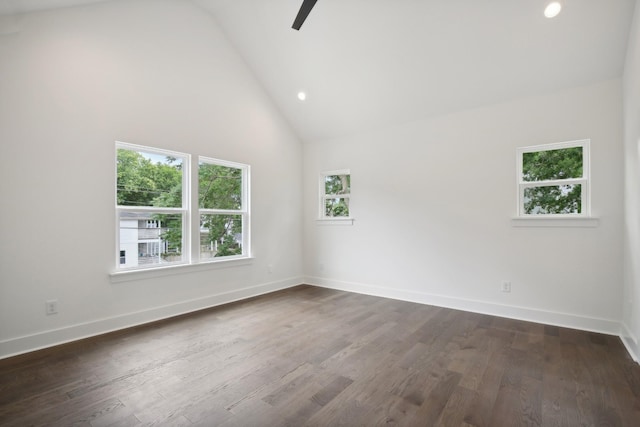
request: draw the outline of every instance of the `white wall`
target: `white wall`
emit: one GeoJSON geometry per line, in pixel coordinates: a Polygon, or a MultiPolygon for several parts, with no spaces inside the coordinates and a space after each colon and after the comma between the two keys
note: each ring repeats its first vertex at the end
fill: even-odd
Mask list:
{"type": "Polygon", "coordinates": [[[51,344],[172,315],[301,283],[303,270],[312,284],[614,333],[624,318],[626,342],[636,346],[640,330],[640,271],[635,262],[640,254],[639,142],[640,68],[638,9],[631,39],[624,82],[626,195],[624,290],[623,285],[623,225],[622,92],[619,80],[420,121],[345,138],[301,146],[216,25],[203,11],[183,0],[136,0],[101,4],[0,19],[0,245],[0,358],[51,344]],[[251,164],[254,261],[247,265],[114,283],[107,274],[115,269],[114,144],[118,140],[251,164]],[[515,153],[516,147],[584,138],[592,140],[593,213],[601,219],[597,228],[514,228],[510,221],[515,212],[515,153]],[[319,172],[344,168],[352,169],[352,210],[357,222],[352,226],[317,226],[317,180],[319,172]],[[43,303],[58,299],[60,314],[46,317],[43,303]],[[512,281],[512,293],[500,293],[500,283],[512,281]]]}
{"type": "Polygon", "coordinates": [[[63,341],[297,284],[301,276],[301,145],[210,17],[190,2],[179,0],[143,0],[105,3],[2,19],[5,25],[0,31],[0,192],[2,203],[0,223],[0,357],[63,341]],[[252,176],[252,220],[254,261],[250,265],[185,273],[112,284],[108,274],[115,269],[115,241],[114,196],[116,140],[168,149],[250,164],[252,176]],[[59,315],[45,316],[45,300],[59,300],[59,315]]]}
{"type": "Polygon", "coordinates": [[[627,346],[638,358],[640,354],[640,347],[638,339],[640,338],[640,153],[640,6],[636,3],[633,23],[630,35],[623,82],[624,104],[624,148],[625,170],[625,214],[624,237],[624,326],[623,337],[627,346]]]}
{"type": "Polygon", "coordinates": [[[618,334],[622,307],[622,169],[621,82],[616,80],[594,85],[377,130],[350,137],[308,144],[304,148],[304,204],[305,272],[310,283],[337,288],[618,334]],[[516,147],[591,138],[592,212],[600,219],[596,228],[513,228],[511,220],[516,211],[516,147]],[[351,211],[356,220],[353,226],[317,225],[317,181],[320,171],[350,168],[352,176],[351,211]],[[500,292],[502,280],[512,282],[512,293],[500,292]]]}

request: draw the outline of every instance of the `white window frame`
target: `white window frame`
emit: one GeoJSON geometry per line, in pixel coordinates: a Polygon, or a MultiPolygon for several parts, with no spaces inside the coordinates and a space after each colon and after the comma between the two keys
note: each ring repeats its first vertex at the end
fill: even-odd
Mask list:
{"type": "Polygon", "coordinates": [[[116,271],[122,272],[127,271],[156,269],[168,266],[182,265],[190,263],[191,257],[191,233],[189,233],[191,220],[190,209],[191,203],[190,180],[191,154],[167,150],[159,148],[140,145],[117,141],[115,146],[116,148],[115,162],[116,174],[115,197],[116,213],[115,217],[116,223],[116,245],[115,249],[117,254],[116,271]],[[182,169],[182,206],[173,208],[140,206],[122,206],[117,204],[117,154],[119,149],[156,154],[163,156],[178,157],[183,160],[182,169]],[[140,265],[132,267],[120,267],[120,214],[124,212],[152,214],[179,214],[182,218],[182,239],[181,252],[182,260],[164,264],[154,264],[140,265]]]}
{"type": "MultiPolygon", "coordinates": [[[[242,178],[241,191],[241,209],[233,210],[220,209],[198,208],[198,231],[200,222],[201,215],[212,214],[220,214],[241,215],[242,221],[242,254],[240,255],[212,258],[200,259],[200,262],[214,262],[231,259],[246,258],[251,254],[250,241],[250,211],[249,207],[250,201],[249,187],[250,177],[250,165],[201,156],[198,159],[198,169],[201,162],[216,165],[240,169],[242,178]]],[[[197,234],[198,238],[198,257],[200,257],[200,234],[199,230],[197,234]]],[[[199,188],[197,192],[199,200],[199,188]]]]}
{"type": "Polygon", "coordinates": [[[228,211],[205,209],[199,209],[198,202],[198,167],[192,167],[191,154],[119,141],[115,142],[115,174],[116,180],[114,184],[115,230],[114,267],[110,275],[112,282],[117,283],[132,280],[159,277],[169,274],[175,274],[195,269],[226,268],[226,267],[248,265],[252,261],[250,225],[250,165],[193,155],[197,160],[242,169],[242,209],[238,211],[232,210],[228,211]],[[168,156],[183,158],[182,173],[182,207],[176,208],[143,207],[135,206],[119,206],[117,202],[117,157],[118,149],[124,149],[168,156]],[[121,212],[141,212],[153,214],[182,214],[182,260],[165,264],[155,264],[124,268],[120,267],[120,216],[121,212]],[[243,226],[242,241],[242,255],[204,259],[200,260],[200,213],[229,213],[242,215],[243,226]]]}
{"type": "Polygon", "coordinates": [[[320,173],[318,182],[319,188],[319,195],[318,218],[317,220],[319,224],[344,225],[352,225],[354,220],[351,203],[351,187],[350,189],[350,193],[337,195],[326,194],[326,189],[325,180],[327,176],[342,175],[351,175],[350,169],[339,169],[341,170],[324,171],[320,173]],[[334,217],[326,216],[326,199],[337,198],[337,197],[349,199],[349,216],[343,217],[334,217]]]}
{"type": "Polygon", "coordinates": [[[567,219],[574,218],[578,219],[587,218],[591,218],[590,175],[590,139],[579,140],[517,148],[517,218],[536,219],[567,219]],[[579,178],[572,178],[556,180],[532,181],[523,181],[523,157],[525,153],[555,150],[569,148],[582,147],[583,165],[583,175],[579,178]],[[573,214],[526,214],[524,207],[524,193],[526,188],[566,185],[571,185],[576,184],[581,185],[581,212],[573,214]]]}

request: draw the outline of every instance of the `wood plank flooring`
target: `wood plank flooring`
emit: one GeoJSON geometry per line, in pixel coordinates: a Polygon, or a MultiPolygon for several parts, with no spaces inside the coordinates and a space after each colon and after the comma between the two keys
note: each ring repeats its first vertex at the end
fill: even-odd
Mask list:
{"type": "Polygon", "coordinates": [[[184,426],[467,426],[640,426],[640,366],[634,363],[616,337],[307,286],[302,286],[260,297],[0,361],[0,426],[128,426],[151,425],[184,426]]]}

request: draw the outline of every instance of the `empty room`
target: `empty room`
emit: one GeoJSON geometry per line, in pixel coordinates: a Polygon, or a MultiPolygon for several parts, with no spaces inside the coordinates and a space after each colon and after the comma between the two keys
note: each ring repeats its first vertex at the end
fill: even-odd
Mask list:
{"type": "Polygon", "coordinates": [[[539,426],[638,426],[640,417],[640,5],[634,0],[0,0],[0,379],[0,425],[5,426],[539,426]]]}

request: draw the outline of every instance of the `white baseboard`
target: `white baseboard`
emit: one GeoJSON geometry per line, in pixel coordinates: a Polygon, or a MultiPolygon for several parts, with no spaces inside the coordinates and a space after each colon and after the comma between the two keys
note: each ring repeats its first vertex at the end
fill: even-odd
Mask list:
{"type": "Polygon", "coordinates": [[[640,347],[637,339],[626,325],[614,320],[600,319],[528,308],[502,305],[493,303],[377,286],[315,277],[296,277],[288,279],[262,284],[169,305],[113,317],[101,319],[57,329],[0,341],[0,359],[115,331],[209,308],[228,303],[285,289],[303,284],[400,300],[522,320],[619,336],[634,361],[639,362],[640,347]]]}
{"type": "Polygon", "coordinates": [[[301,276],[288,279],[257,285],[196,299],[184,301],[178,303],[127,314],[92,321],[6,340],[0,342],[0,359],[82,339],[107,333],[209,308],[220,305],[296,286],[303,283],[301,276]]]}
{"type": "Polygon", "coordinates": [[[529,308],[503,305],[490,302],[465,299],[406,290],[389,288],[366,284],[340,281],[325,278],[313,277],[305,277],[305,283],[316,286],[412,302],[496,316],[545,324],[582,330],[620,336],[620,321],[601,319],[529,308]]]}
{"type": "Polygon", "coordinates": [[[640,347],[638,339],[631,331],[627,324],[623,322],[621,326],[621,332],[620,337],[622,341],[630,355],[636,363],[640,363],[639,354],[640,356],[640,347]]]}

